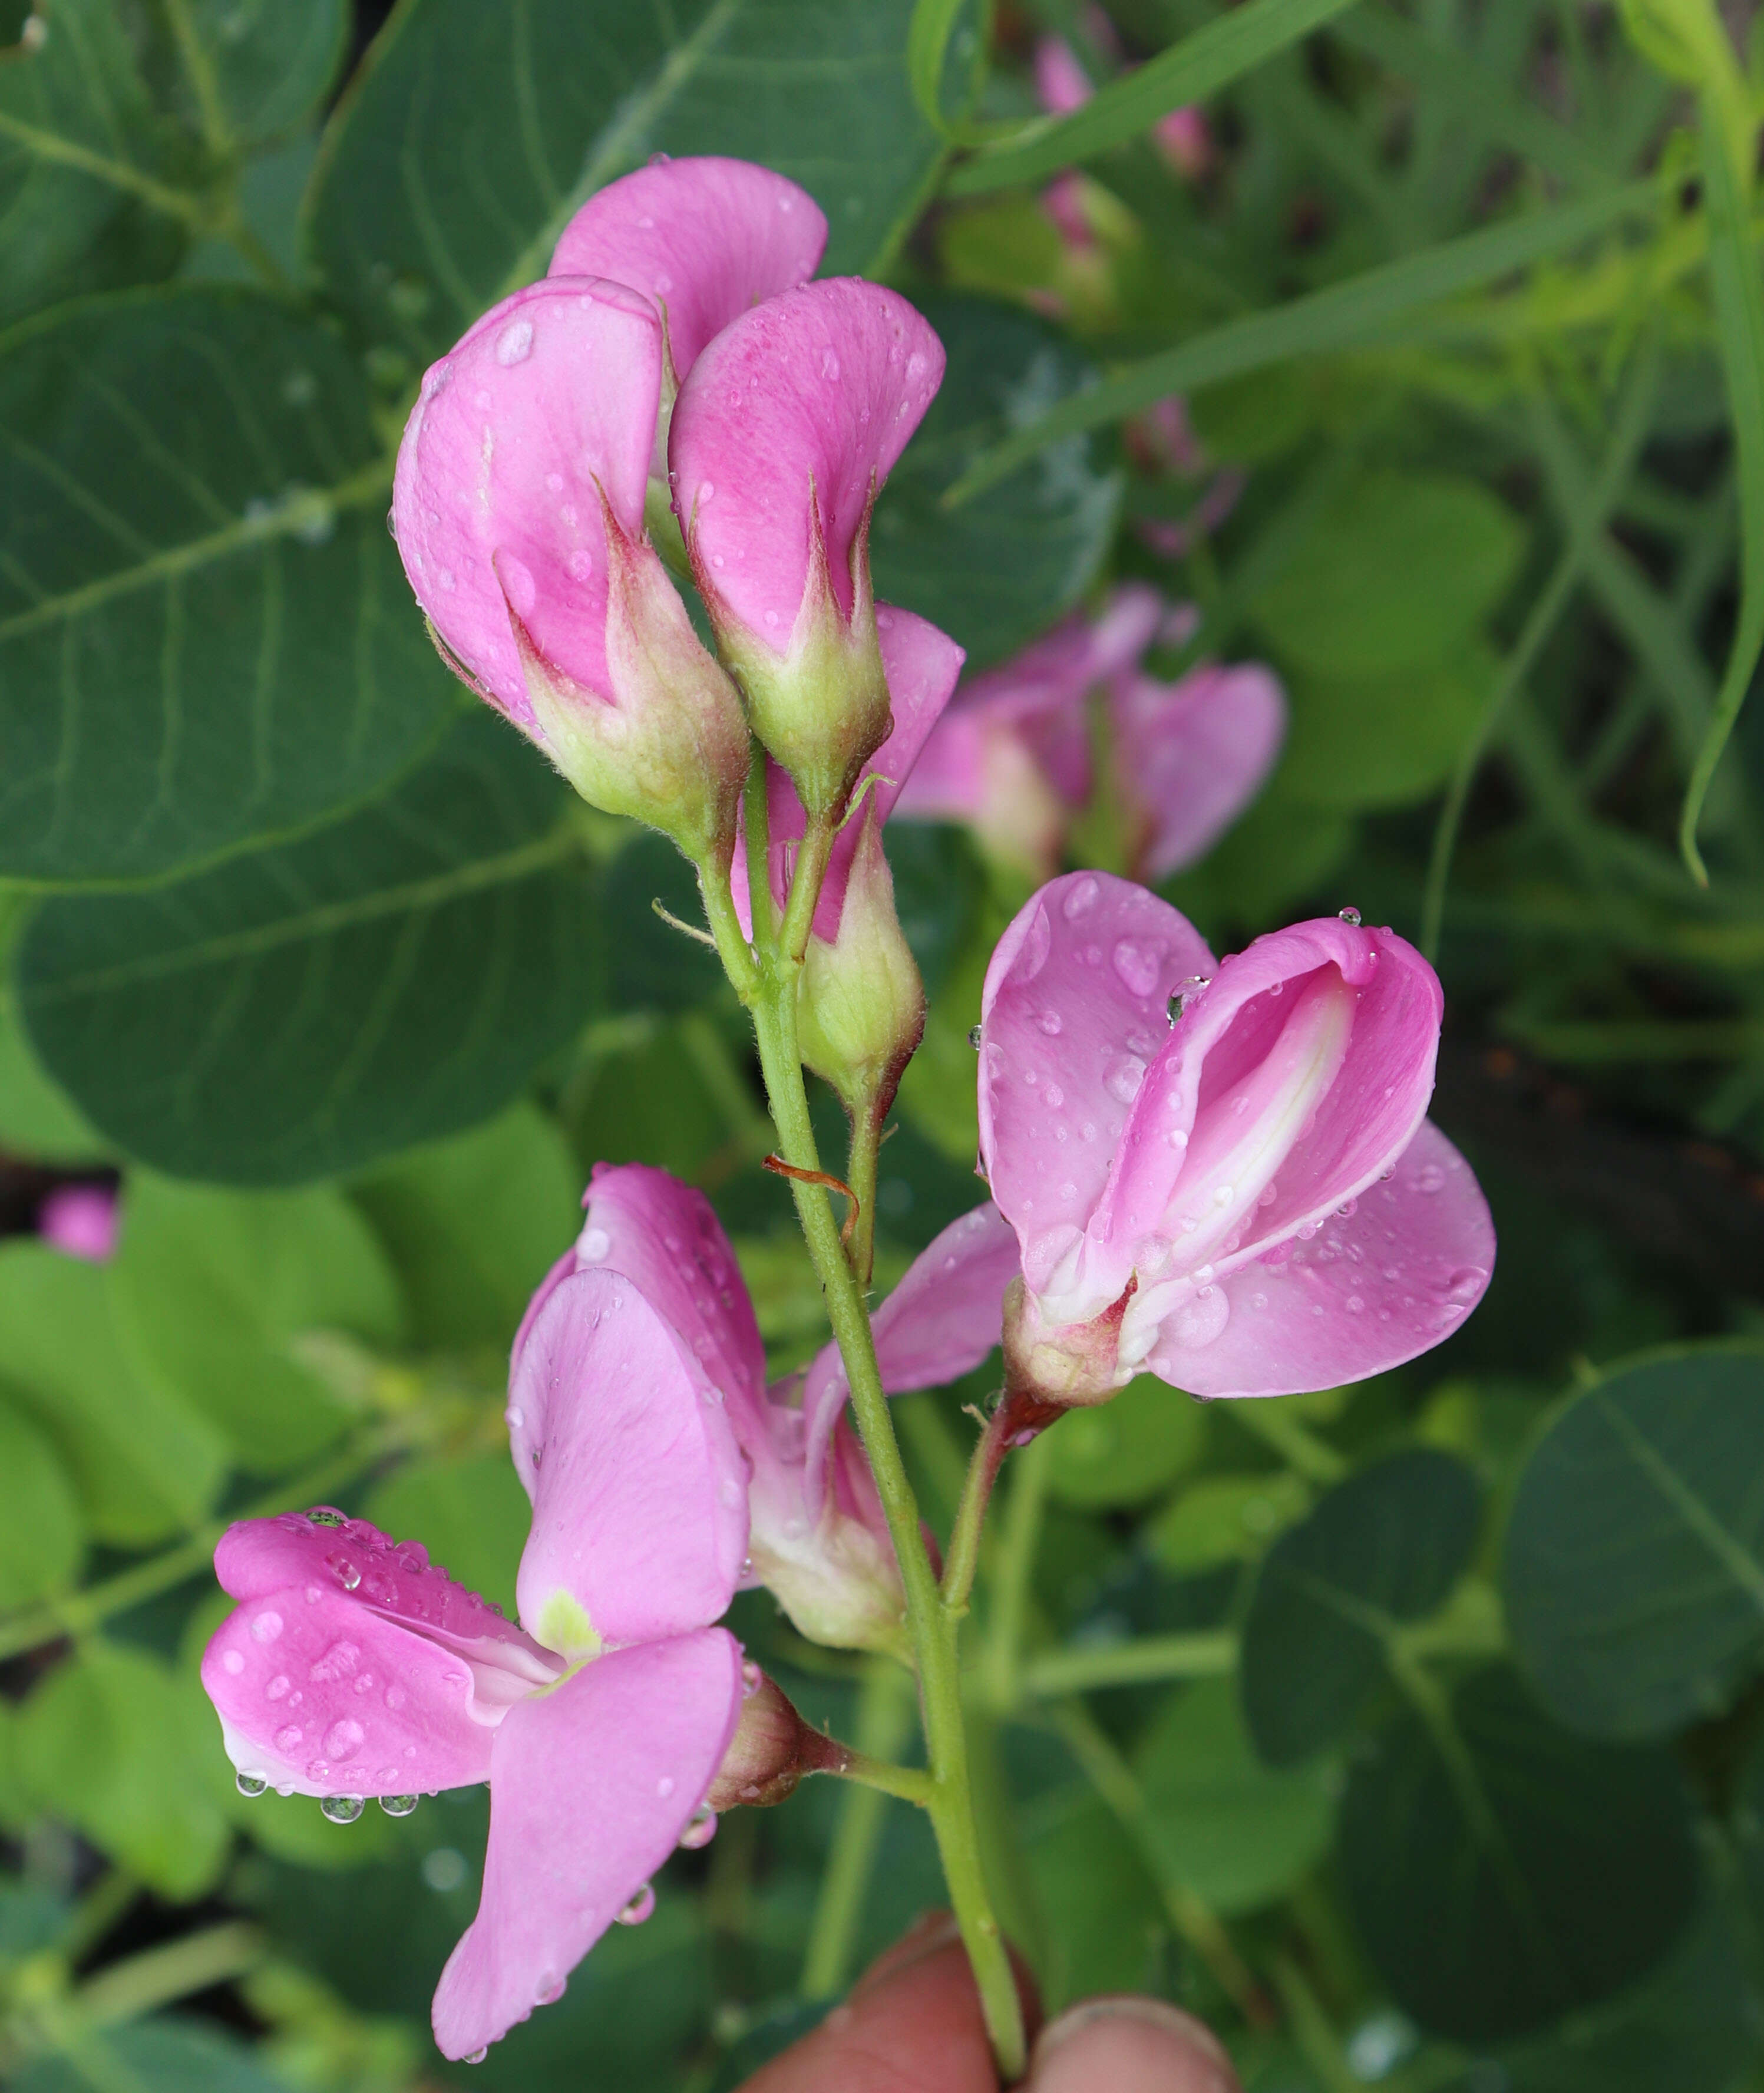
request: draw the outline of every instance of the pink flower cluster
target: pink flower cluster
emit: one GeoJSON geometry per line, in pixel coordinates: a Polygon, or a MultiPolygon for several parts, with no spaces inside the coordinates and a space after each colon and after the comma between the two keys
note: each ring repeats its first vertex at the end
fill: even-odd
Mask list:
{"type": "MultiPolygon", "coordinates": [[[[838,820],[867,768],[867,811],[838,836],[814,924],[817,939],[862,972],[883,943],[845,938],[887,882],[879,826],[891,809],[971,818],[995,844],[1051,868],[1094,783],[1088,705],[1100,693],[1136,865],[1158,874],[1201,851],[1254,790],[1280,744],[1283,701],[1260,670],[1207,670],[1164,687],[1138,667],[1168,613],[1151,592],[1129,589],[949,704],[960,651],[921,619],[871,603],[865,548],[870,504],[939,382],[941,349],[904,300],[864,283],[811,283],[826,225],[805,193],[761,169],[709,159],[653,166],[598,193],[565,231],[548,278],[503,301],[427,375],[401,452],[393,509],[401,552],[441,644],[479,690],[546,748],[587,797],[665,826],[700,865],[729,876],[752,732],[768,749],[769,900],[783,902],[787,856],[813,822],[838,820]],[[740,692],[697,641],[646,531],[669,500],[740,692]],[[841,740],[825,718],[828,688],[851,696],[858,726],[841,740]]],[[[371,1796],[401,1815],[423,1793],[488,1781],[492,1811],[479,1910],[441,1974],[433,2026],[446,2056],[470,2059],[550,2000],[608,1926],[648,1916],[651,1878],[677,1844],[704,1844],[722,1807],[778,1800],[805,1770],[835,1769],[837,1748],[804,1726],[721,1622],[738,1588],[764,1584],[807,1637],[908,1657],[900,1576],[835,1348],[769,1384],[756,1315],[729,1242],[702,1193],[634,1164],[593,1172],[581,1233],[538,1289],[513,1345],[505,1424],[531,1514],[512,1623],[407,1542],[327,1507],[235,1524],[217,1549],[216,1574],[236,1601],[202,1667],[243,1789],[315,1796],[345,1822],[371,1796]]],[[[981,1164],[992,1196],[934,1240],[872,1318],[886,1391],[943,1385],[1004,1346],[1008,1388],[1047,1410],[1103,1399],[1142,1368],[1197,1395],[1268,1395],[1366,1376],[1440,1342],[1480,1297],[1494,1258],[1487,1209],[1463,1160],[1426,1121],[1441,1004],[1432,970],[1403,940],[1341,919],[1294,925],[1220,963],[1180,914],[1128,880],[1081,871],[1042,886],[1005,934],[986,975],[980,1034],[981,1164]]]]}

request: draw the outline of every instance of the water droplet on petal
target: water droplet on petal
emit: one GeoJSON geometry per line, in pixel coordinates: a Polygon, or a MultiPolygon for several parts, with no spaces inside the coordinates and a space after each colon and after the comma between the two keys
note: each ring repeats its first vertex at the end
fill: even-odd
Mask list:
{"type": "Polygon", "coordinates": [[[357,1565],[347,1556],[339,1554],[327,1558],[327,1564],[345,1590],[353,1592],[359,1587],[362,1580],[362,1572],[357,1565]]]}
{"type": "Polygon", "coordinates": [[[659,1798],[665,1799],[674,1792],[676,1782],[670,1777],[664,1775],[658,1779],[657,1784],[657,1793],[659,1798]]]}
{"type": "Polygon", "coordinates": [[[967,1037],[970,1048],[978,1051],[982,1042],[982,1026],[977,1023],[969,1029],[967,1037]]]}
{"type": "Polygon", "coordinates": [[[524,619],[531,615],[536,604],[537,591],[534,576],[524,562],[505,552],[497,561],[497,570],[509,602],[517,615],[524,619]]]}
{"type": "Polygon", "coordinates": [[[321,1812],[327,1819],[338,1824],[353,1823],[360,1818],[366,1805],[362,1797],[347,1795],[334,1795],[323,1797],[321,1801],[321,1812]]]}
{"type": "Polygon", "coordinates": [[[257,1615],[251,1623],[250,1632],[253,1639],[260,1644],[267,1644],[274,1640],[283,1632],[284,1624],[282,1616],[274,1610],[267,1610],[257,1615]]]}
{"type": "Polygon", "coordinates": [[[1363,921],[1361,912],[1357,908],[1348,907],[1337,911],[1338,920],[1352,927],[1359,927],[1363,921]]]}
{"type": "Polygon", "coordinates": [[[274,1741],[278,1750],[285,1753],[291,1753],[302,1740],[303,1731],[297,1725],[286,1725],[275,1733],[274,1741]]]}
{"type": "Polygon", "coordinates": [[[837,381],[840,375],[840,366],[837,353],[830,347],[823,350],[821,362],[821,375],[830,381],[837,381]]]}
{"type": "Polygon", "coordinates": [[[1095,903],[1100,890],[1099,883],[1094,878],[1086,875],[1068,891],[1062,904],[1062,914],[1068,921],[1077,920],[1087,913],[1095,903]]]}
{"type": "Polygon", "coordinates": [[[1104,1086],[1111,1095],[1124,1104],[1131,1103],[1137,1095],[1144,1079],[1146,1064],[1137,1055],[1128,1054],[1117,1056],[1105,1073],[1104,1086]]]}
{"type": "Polygon", "coordinates": [[[260,1796],[266,1792],[268,1783],[263,1777],[241,1771],[236,1777],[236,1785],[240,1795],[253,1799],[260,1796]]]}
{"type": "Polygon", "coordinates": [[[1211,1285],[1202,1287],[1195,1294],[1178,1306],[1168,1320],[1174,1341],[1188,1349],[1198,1349],[1214,1342],[1224,1330],[1229,1318],[1229,1302],[1223,1287],[1211,1285]]]}
{"type": "Polygon", "coordinates": [[[680,1835],[678,1844],[683,1848],[690,1850],[698,1850],[708,1845],[715,1836],[717,1823],[717,1814],[706,1805],[701,1805],[695,1811],[680,1835]]]}
{"type": "Polygon", "coordinates": [[[330,1528],[343,1527],[346,1523],[345,1514],[334,1508],[321,1506],[310,1509],[304,1515],[312,1525],[330,1528]]]}
{"type": "Polygon", "coordinates": [[[742,1689],[744,1698],[750,1697],[759,1690],[763,1682],[763,1673],[760,1666],[751,1658],[743,1661],[741,1669],[742,1689]]]}
{"type": "Polygon", "coordinates": [[[530,353],[534,338],[533,323],[528,319],[518,318],[510,323],[499,335],[495,347],[496,359],[500,366],[510,367],[524,361],[530,353]]]}
{"type": "Polygon", "coordinates": [[[1162,944],[1139,942],[1128,938],[1116,942],[1112,955],[1114,972],[1131,994],[1141,999],[1150,997],[1156,988],[1163,951],[1162,944]]]}
{"type": "Polygon", "coordinates": [[[616,1923],[629,1926],[642,1924],[652,1916],[656,1907],[656,1895],[652,1883],[645,1883],[633,1894],[616,1915],[616,1923]]]}
{"type": "Polygon", "coordinates": [[[242,1673],[245,1666],[245,1659],[241,1653],[235,1649],[228,1649],[223,1653],[221,1659],[222,1668],[230,1675],[236,1676],[242,1673]]]}
{"type": "Polygon", "coordinates": [[[479,2064],[485,2060],[488,2056],[488,2045],[480,2048],[466,2055],[462,2060],[468,2065],[479,2064]]]}
{"type": "Polygon", "coordinates": [[[393,1795],[383,1795],[379,1798],[380,1809],[388,1815],[395,1818],[403,1818],[413,1814],[418,1806],[419,1797],[414,1793],[393,1795]]]}

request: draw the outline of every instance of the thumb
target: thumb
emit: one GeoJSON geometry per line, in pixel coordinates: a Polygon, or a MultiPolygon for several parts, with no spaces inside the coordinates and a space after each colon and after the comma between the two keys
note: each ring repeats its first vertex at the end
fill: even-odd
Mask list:
{"type": "Polygon", "coordinates": [[[979,2003],[953,1918],[940,1913],[919,1922],[864,1975],[848,1997],[817,2029],[745,2082],[740,2093],[996,2093],[997,2084],[979,2003]]]}
{"type": "Polygon", "coordinates": [[[1210,2030],[1191,2016],[1161,2001],[1137,1996],[1093,1999],[1075,2006],[1047,2026],[1035,2046],[1023,2093],[1239,2093],[1238,2082],[1224,2050],[1210,2030]]]}

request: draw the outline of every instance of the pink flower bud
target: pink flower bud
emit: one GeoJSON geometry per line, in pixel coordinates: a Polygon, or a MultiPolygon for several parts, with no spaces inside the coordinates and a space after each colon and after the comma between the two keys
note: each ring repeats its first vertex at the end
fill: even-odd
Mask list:
{"type": "Polygon", "coordinates": [[[1426,1120],[1442,1002],[1437,979],[1419,952],[1386,930],[1361,930],[1353,912],[1276,932],[1218,964],[1187,921],[1152,894],[1108,876],[1081,872],[1052,882],[1030,901],[999,942],[983,991],[979,1106],[982,1167],[1021,1246],[1024,1289],[1012,1302],[1005,1341],[1016,1386],[1059,1403],[1099,1401],[1143,1367],[1200,1396],[1282,1393],[1337,1385],[1397,1365],[1450,1335],[1486,1288],[1495,1252],[1488,1209],[1463,1159],[1426,1120]]]}
{"type": "Polygon", "coordinates": [[[37,1213],[37,1231],[42,1239],[65,1254],[93,1263],[107,1263],[115,1254],[119,1227],[117,1194],[107,1185],[71,1184],[57,1186],[45,1197],[37,1213]]]}
{"type": "Polygon", "coordinates": [[[834,1086],[853,1116],[884,1116],[892,1103],[902,1072],[922,1037],[925,1011],[923,983],[896,914],[891,875],[882,849],[880,817],[873,804],[864,810],[860,841],[847,881],[835,940],[810,936],[799,990],[799,1038],[804,1064],[834,1086]]]}
{"type": "Polygon", "coordinates": [[[748,739],[737,692],[692,635],[684,609],[641,531],[661,373],[661,323],[646,299],[613,283],[554,276],[504,300],[427,373],[399,448],[392,516],[407,574],[444,651],[468,682],[537,742],[592,803],[662,827],[695,857],[729,847],[748,739]]]}
{"type": "Polygon", "coordinates": [[[791,778],[811,814],[820,819],[841,808],[861,765],[888,734],[889,696],[878,648],[866,545],[874,496],[937,391],[945,362],[940,343],[921,316],[898,294],[856,280],[831,280],[782,293],[732,322],[702,351],[681,389],[669,440],[675,504],[698,582],[725,652],[745,691],[754,732],[791,778]]]}

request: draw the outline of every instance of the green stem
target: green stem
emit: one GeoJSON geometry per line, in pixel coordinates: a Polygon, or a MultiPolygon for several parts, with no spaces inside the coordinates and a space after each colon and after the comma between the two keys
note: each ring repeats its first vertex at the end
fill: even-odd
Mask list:
{"type": "Polygon", "coordinates": [[[882,1123],[885,1115],[873,1098],[864,1102],[853,1116],[846,1177],[857,1203],[848,1250],[851,1263],[863,1284],[868,1285],[873,1273],[875,1205],[882,1123]]]}
{"type": "MultiPolygon", "coordinates": [[[[792,1180],[791,1190],[842,1356],[858,1425],[899,1561],[919,1677],[931,1789],[927,1805],[955,1912],[973,1966],[990,2037],[1002,2076],[1008,2082],[1023,2072],[1026,2054],[1020,2000],[982,1872],[969,1787],[956,1649],[959,1612],[945,1609],[920,1533],[918,1510],[888,1415],[865,1303],[821,1187],[792,1180]]],[[[795,1036],[796,968],[787,961],[773,973],[753,1012],[762,1070],[785,1159],[801,1168],[819,1170],[795,1036]]]]}
{"type": "Polygon", "coordinates": [[[1051,1651],[1032,1658],[1022,1669],[1019,1689],[1031,1698],[1055,1698],[1099,1688],[1221,1675],[1234,1670],[1238,1659],[1237,1638],[1227,1629],[1142,1639],[1106,1647],[1051,1651]]]}
{"type": "MultiPolygon", "coordinates": [[[[805,1998],[816,1999],[835,1996],[847,1982],[884,1821],[886,1794],[873,1786],[854,1786],[841,1797],[839,1817],[817,1899],[799,1990],[805,1998]]],[[[891,1758],[904,1747],[910,1731],[912,1699],[907,1675],[886,1658],[869,1658],[859,1692],[854,1733],[862,1752],[891,1758]]]]}
{"type": "Polygon", "coordinates": [[[1050,1466],[1050,1438],[1045,1430],[1031,1442],[1013,1467],[1012,1485],[999,1540],[985,1658],[986,1682],[993,1708],[1003,1714],[1016,1707],[1021,1688],[1021,1656],[1034,1566],[1041,1529],[1050,1466]]]}

